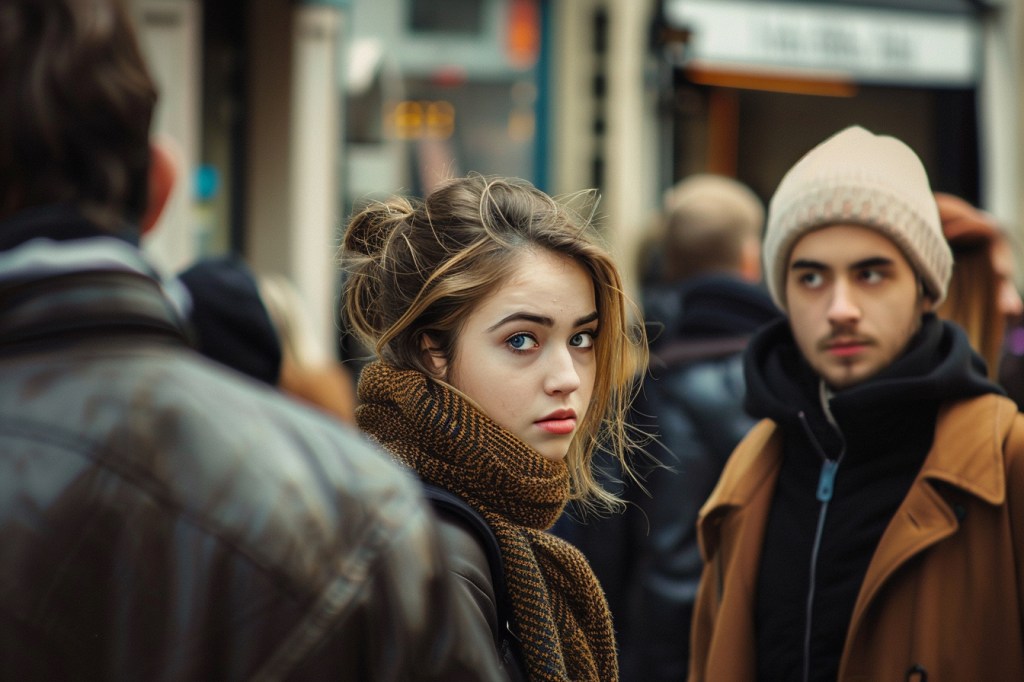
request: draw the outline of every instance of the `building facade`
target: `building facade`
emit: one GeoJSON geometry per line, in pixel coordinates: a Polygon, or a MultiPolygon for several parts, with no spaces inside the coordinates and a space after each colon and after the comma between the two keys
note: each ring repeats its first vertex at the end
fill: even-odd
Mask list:
{"type": "Polygon", "coordinates": [[[159,264],[174,271],[198,256],[232,250],[243,254],[257,270],[290,276],[308,303],[325,343],[338,341],[336,245],[346,217],[360,202],[397,191],[421,194],[442,176],[472,171],[526,177],[554,195],[596,187],[602,196],[594,215],[634,286],[634,250],[668,186],[691,172],[714,171],[736,176],[768,199],[785,168],[822,137],[850,122],[901,136],[919,151],[938,189],[961,194],[995,214],[1020,238],[1024,222],[1020,185],[1024,176],[1023,11],[1021,0],[772,1],[748,0],[294,0],[131,0],[162,95],[155,128],[177,146],[183,175],[167,216],[145,247],[159,264]]]}

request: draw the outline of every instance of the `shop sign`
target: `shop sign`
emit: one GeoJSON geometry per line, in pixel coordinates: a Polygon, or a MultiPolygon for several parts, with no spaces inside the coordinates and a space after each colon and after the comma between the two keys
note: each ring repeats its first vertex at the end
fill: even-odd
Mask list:
{"type": "Polygon", "coordinates": [[[734,0],[669,0],[664,7],[668,23],[689,33],[690,38],[683,53],[684,61],[711,68],[775,70],[828,74],[866,83],[903,84],[968,87],[976,83],[979,69],[980,27],[972,14],[955,14],[817,3],[792,3],[734,0]]]}

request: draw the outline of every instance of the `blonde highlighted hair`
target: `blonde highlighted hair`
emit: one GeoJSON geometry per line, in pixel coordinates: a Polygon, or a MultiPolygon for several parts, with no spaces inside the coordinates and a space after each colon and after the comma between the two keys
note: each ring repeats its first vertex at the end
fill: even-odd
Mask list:
{"type": "Polygon", "coordinates": [[[647,343],[642,325],[633,323],[635,306],[625,295],[618,267],[594,235],[590,219],[523,180],[472,175],[444,182],[422,201],[397,197],[370,205],[351,218],[342,243],[341,260],[346,276],[343,314],[352,332],[386,364],[401,369],[412,369],[442,380],[422,352],[422,340],[426,334],[449,361],[453,361],[457,337],[465,320],[478,304],[503,284],[514,269],[514,255],[528,249],[541,249],[571,258],[587,271],[594,282],[601,332],[595,345],[598,368],[591,404],[566,457],[574,498],[585,505],[610,510],[619,501],[597,483],[591,464],[598,447],[612,452],[630,473],[627,454],[633,446],[625,416],[638,379],[647,364],[647,343]]]}

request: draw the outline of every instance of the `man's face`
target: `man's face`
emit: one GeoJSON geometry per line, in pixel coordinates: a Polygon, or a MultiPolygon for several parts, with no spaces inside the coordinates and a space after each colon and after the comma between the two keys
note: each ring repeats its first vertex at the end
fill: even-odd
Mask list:
{"type": "Polygon", "coordinates": [[[922,314],[931,308],[931,301],[923,296],[917,276],[899,248],[879,232],[862,226],[841,224],[812,231],[798,240],[789,257],[785,288],[791,328],[798,346],[807,361],[832,389],[840,390],[867,380],[889,365],[901,355],[910,339],[920,327],[922,314]]]}

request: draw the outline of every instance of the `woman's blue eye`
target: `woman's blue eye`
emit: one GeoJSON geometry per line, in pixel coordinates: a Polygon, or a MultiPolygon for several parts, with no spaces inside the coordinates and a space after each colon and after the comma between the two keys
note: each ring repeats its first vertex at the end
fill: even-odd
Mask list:
{"type": "Polygon", "coordinates": [[[529,335],[524,333],[520,333],[508,338],[506,342],[514,351],[525,351],[537,346],[537,342],[529,335]]]}
{"type": "Polygon", "coordinates": [[[593,332],[586,331],[588,332],[580,332],[574,335],[570,340],[570,345],[574,347],[585,348],[591,348],[594,344],[596,334],[593,332]]]}

